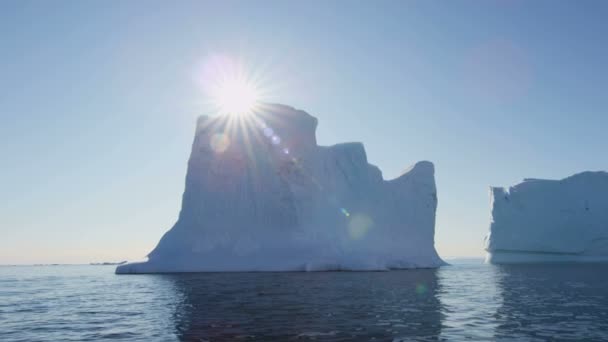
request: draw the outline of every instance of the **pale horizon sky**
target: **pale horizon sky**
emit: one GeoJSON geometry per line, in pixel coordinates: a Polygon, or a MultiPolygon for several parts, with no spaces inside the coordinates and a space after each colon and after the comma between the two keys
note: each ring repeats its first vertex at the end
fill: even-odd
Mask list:
{"type": "Polygon", "coordinates": [[[250,74],[262,78],[266,91],[262,101],[286,104],[306,111],[320,120],[316,138],[321,146],[350,141],[363,141],[370,162],[381,168],[385,178],[394,178],[420,159],[435,163],[439,202],[435,243],[441,257],[484,256],[483,241],[490,223],[489,186],[510,186],[526,178],[560,179],[582,171],[607,170],[608,43],[608,2],[602,1],[330,1],[293,2],[283,1],[81,1],[7,1],[0,2],[0,253],[0,264],[45,263],[81,263],[143,259],[178,217],[196,116],[212,113],[198,79],[201,67],[217,56],[241,62],[250,74]]]}

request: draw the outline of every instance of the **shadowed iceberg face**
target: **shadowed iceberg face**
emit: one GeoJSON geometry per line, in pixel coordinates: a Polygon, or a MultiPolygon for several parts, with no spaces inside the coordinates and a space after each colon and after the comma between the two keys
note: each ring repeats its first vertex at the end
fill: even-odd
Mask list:
{"type": "Polygon", "coordinates": [[[437,199],[432,162],[420,162],[396,180],[384,181],[378,168],[368,163],[362,143],[347,143],[326,147],[317,145],[315,135],[317,119],[302,111],[281,105],[261,105],[257,111],[247,116],[201,117],[198,121],[188,168],[181,212],[175,226],[164,235],[158,245],[150,254],[147,262],[124,265],[117,268],[117,273],[225,271],[379,270],[395,268],[436,267],[442,264],[434,248],[434,230],[437,199]]]}

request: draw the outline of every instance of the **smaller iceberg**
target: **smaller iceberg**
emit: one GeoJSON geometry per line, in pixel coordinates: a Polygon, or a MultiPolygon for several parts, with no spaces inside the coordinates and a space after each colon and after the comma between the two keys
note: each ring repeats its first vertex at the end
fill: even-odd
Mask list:
{"type": "Polygon", "coordinates": [[[608,172],[583,172],[561,180],[526,179],[521,183],[507,189],[498,187],[491,188],[492,216],[490,231],[485,240],[487,255],[486,261],[493,263],[571,262],[608,262],[608,172]]]}

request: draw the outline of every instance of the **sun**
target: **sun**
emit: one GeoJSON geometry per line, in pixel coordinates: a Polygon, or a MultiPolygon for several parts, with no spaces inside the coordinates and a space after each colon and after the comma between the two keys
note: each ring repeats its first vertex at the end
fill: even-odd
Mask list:
{"type": "Polygon", "coordinates": [[[246,79],[242,77],[235,77],[231,78],[224,78],[219,82],[213,92],[212,96],[215,103],[220,112],[232,115],[241,115],[248,114],[254,111],[259,99],[259,93],[257,87],[246,79]]]}
{"type": "Polygon", "coordinates": [[[261,63],[246,63],[242,60],[228,55],[216,54],[205,58],[195,73],[195,80],[200,85],[203,92],[202,102],[206,110],[214,114],[234,116],[232,117],[241,121],[245,119],[252,119],[256,115],[249,115],[259,111],[263,104],[274,91],[273,87],[268,86],[274,82],[270,82],[270,70],[261,63]]]}

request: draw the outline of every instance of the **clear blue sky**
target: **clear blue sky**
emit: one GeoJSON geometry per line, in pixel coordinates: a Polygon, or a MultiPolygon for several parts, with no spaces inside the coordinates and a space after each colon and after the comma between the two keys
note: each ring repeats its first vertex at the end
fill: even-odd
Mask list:
{"type": "Polygon", "coordinates": [[[271,91],[263,100],[293,105],[319,118],[318,142],[325,145],[349,141],[364,141],[370,162],[379,166],[390,179],[420,159],[435,162],[439,201],[435,241],[441,256],[480,256],[490,219],[489,185],[512,185],[525,177],[562,178],[582,170],[607,170],[608,124],[608,2],[602,1],[278,1],[209,2],[103,1],[4,1],[0,4],[0,263],[84,262],[143,258],[177,218],[196,117],[209,111],[195,75],[209,57],[219,55],[241,60],[268,81],[271,91]]]}

